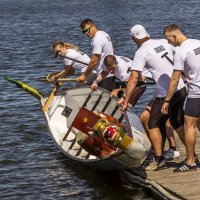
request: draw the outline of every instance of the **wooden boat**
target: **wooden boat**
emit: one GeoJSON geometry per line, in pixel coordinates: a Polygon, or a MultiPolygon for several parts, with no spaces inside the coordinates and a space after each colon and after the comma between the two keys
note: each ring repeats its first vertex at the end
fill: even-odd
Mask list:
{"type": "Polygon", "coordinates": [[[88,87],[70,89],[65,91],[58,91],[59,85],[58,83],[49,96],[44,97],[36,90],[21,82],[14,80],[7,76],[7,80],[15,83],[19,87],[31,94],[39,100],[51,137],[57,146],[66,156],[83,164],[99,170],[108,170],[125,169],[140,166],[147,153],[150,148],[150,143],[146,135],[140,120],[138,116],[130,110],[123,114],[121,113],[120,108],[117,104],[117,98],[111,98],[109,92],[100,88],[96,91],[93,91],[88,87]],[[95,113],[103,113],[110,118],[107,120],[116,120],[116,123],[121,124],[126,133],[126,140],[131,138],[132,145],[131,152],[126,150],[123,145],[127,146],[126,142],[120,146],[113,145],[99,137],[95,136],[91,133],[95,124],[100,117],[95,113]]]}

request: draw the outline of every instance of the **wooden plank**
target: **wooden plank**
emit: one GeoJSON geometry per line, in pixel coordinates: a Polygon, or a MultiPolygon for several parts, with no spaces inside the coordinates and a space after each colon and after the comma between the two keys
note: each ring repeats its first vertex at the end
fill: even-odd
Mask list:
{"type": "MultiPolygon", "coordinates": [[[[199,200],[200,198],[200,192],[199,188],[200,182],[200,171],[199,166],[197,170],[198,171],[189,172],[177,173],[173,173],[173,171],[180,162],[185,159],[186,155],[185,147],[184,146],[180,141],[175,133],[176,142],[179,148],[179,150],[181,154],[181,156],[171,161],[168,161],[167,164],[168,168],[163,170],[155,171],[146,171],[146,172],[140,169],[132,169],[128,170],[128,175],[126,175],[127,177],[132,175],[130,174],[135,175],[144,180],[143,185],[144,186],[148,184],[150,182],[155,183],[160,186],[165,189],[164,190],[163,194],[166,198],[166,196],[165,192],[169,192],[170,194],[174,196],[174,199],[178,199],[199,200]]],[[[196,149],[195,149],[198,156],[200,159],[200,133],[197,133],[196,149]]],[[[166,149],[168,148],[166,145],[166,149]]]]}
{"type": "Polygon", "coordinates": [[[76,136],[71,143],[70,147],[69,147],[68,151],[72,149],[73,145],[74,146],[76,142],[76,136]]]}
{"type": "Polygon", "coordinates": [[[81,152],[83,149],[84,148],[80,147],[75,156],[79,156],[81,152]]]}
{"type": "Polygon", "coordinates": [[[105,111],[109,105],[112,99],[112,97],[110,97],[106,103],[102,110],[102,112],[106,112],[105,111]]]}
{"type": "Polygon", "coordinates": [[[60,83],[56,84],[56,85],[50,94],[44,105],[42,109],[44,113],[46,111],[47,111],[49,107],[55,96],[56,92],[61,86],[62,83],[60,83]]]}
{"type": "Polygon", "coordinates": [[[71,125],[68,130],[64,137],[63,136],[63,141],[65,141],[71,131],[73,127],[72,125],[71,125]]]}

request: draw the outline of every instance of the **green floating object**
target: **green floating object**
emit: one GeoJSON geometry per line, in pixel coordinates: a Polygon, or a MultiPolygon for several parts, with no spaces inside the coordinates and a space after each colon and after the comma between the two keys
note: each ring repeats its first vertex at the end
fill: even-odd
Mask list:
{"type": "Polygon", "coordinates": [[[14,80],[10,75],[9,77],[8,75],[4,77],[4,79],[15,84],[16,84],[16,86],[20,88],[33,96],[39,100],[41,100],[43,97],[41,93],[37,90],[35,88],[31,87],[24,83],[20,81],[14,80]]]}

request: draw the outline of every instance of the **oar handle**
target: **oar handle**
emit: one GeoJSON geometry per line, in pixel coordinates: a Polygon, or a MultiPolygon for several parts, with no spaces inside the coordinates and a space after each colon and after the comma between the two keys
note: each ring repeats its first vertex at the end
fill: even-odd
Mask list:
{"type": "Polygon", "coordinates": [[[84,65],[88,66],[88,63],[83,62],[79,60],[74,59],[70,57],[57,53],[56,55],[60,55],[59,56],[73,61],[84,65]]]}
{"type": "Polygon", "coordinates": [[[77,78],[60,78],[56,80],[59,82],[77,82],[77,78]]]}

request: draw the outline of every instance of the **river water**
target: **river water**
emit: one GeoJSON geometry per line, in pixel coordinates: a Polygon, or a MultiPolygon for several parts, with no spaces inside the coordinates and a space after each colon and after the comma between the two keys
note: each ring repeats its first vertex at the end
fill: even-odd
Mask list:
{"type": "MultiPolygon", "coordinates": [[[[52,86],[33,80],[50,72],[61,70],[63,62],[60,58],[55,59],[52,50],[52,45],[55,40],[63,40],[74,44],[90,56],[91,54],[90,40],[80,32],[80,22],[86,18],[92,18],[100,29],[109,33],[115,48],[115,54],[133,58],[136,47],[130,38],[130,28],[137,23],[144,25],[153,38],[161,38],[164,27],[170,23],[176,23],[180,25],[188,36],[194,38],[200,38],[200,15],[199,0],[167,0],[157,0],[153,1],[141,0],[55,0],[0,0],[0,83],[1,87],[0,94],[1,98],[0,107],[0,199],[9,200],[20,199],[24,200],[37,199],[67,199],[71,200],[80,199],[119,200],[140,199],[151,200],[157,199],[150,191],[129,183],[119,172],[100,172],[78,164],[65,157],[54,144],[48,132],[38,101],[3,79],[4,75],[11,75],[16,79],[20,80],[46,93],[50,92],[52,86]]],[[[139,114],[144,106],[152,98],[153,87],[149,86],[135,109],[139,114]]]]}

